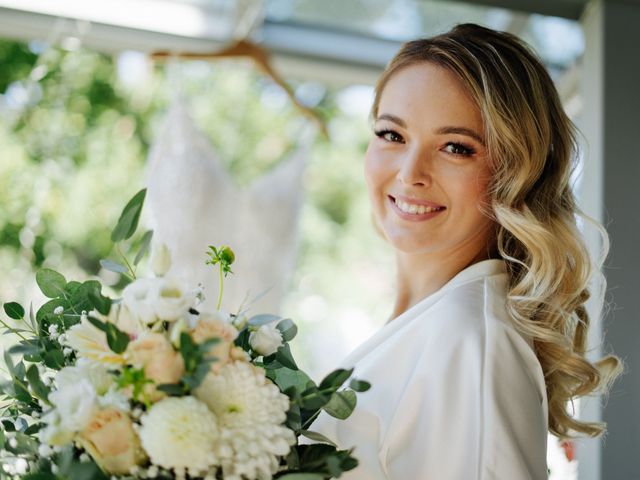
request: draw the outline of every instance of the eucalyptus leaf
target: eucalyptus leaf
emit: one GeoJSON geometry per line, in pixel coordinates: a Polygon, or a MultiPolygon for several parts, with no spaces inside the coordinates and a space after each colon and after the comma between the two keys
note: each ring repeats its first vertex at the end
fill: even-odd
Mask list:
{"type": "Polygon", "coordinates": [[[37,342],[29,340],[12,346],[7,351],[12,354],[35,355],[40,353],[41,349],[37,342]]]}
{"type": "Polygon", "coordinates": [[[44,268],[36,272],[36,281],[43,294],[49,298],[56,298],[63,294],[66,284],[66,280],[63,275],[53,270],[44,268]]]}
{"type": "Polygon", "coordinates": [[[111,241],[116,242],[130,238],[135,232],[137,228],[140,215],[144,202],[146,194],[146,188],[136,193],[127,204],[123,210],[115,228],[112,232],[111,241]]]}
{"type": "Polygon", "coordinates": [[[185,394],[185,390],[181,384],[161,384],[156,386],[157,390],[164,392],[171,396],[181,396],[185,394]]]}
{"type": "Polygon", "coordinates": [[[45,320],[50,320],[50,318],[54,313],[55,309],[59,306],[65,310],[69,307],[69,303],[63,298],[56,298],[51,300],[50,300],[41,306],[38,310],[36,314],[36,321],[42,326],[45,320]]]}
{"type": "Polygon", "coordinates": [[[25,312],[24,308],[20,304],[16,302],[8,302],[3,305],[4,310],[7,315],[11,318],[15,320],[20,320],[24,318],[25,312]]]}
{"type": "Polygon", "coordinates": [[[21,477],[22,480],[58,480],[59,478],[58,476],[52,473],[42,472],[37,472],[35,473],[29,473],[21,477]]]}
{"type": "Polygon", "coordinates": [[[36,325],[36,321],[34,312],[33,308],[33,304],[31,301],[30,305],[29,314],[29,320],[30,324],[34,331],[35,331],[37,327],[36,325]]]}
{"type": "Polygon", "coordinates": [[[112,304],[111,299],[102,295],[98,290],[98,292],[92,291],[88,291],[87,296],[92,305],[97,311],[103,315],[108,315],[112,304]]]}
{"type": "Polygon", "coordinates": [[[253,327],[258,327],[269,324],[277,320],[279,320],[282,318],[280,316],[269,314],[259,314],[252,317],[248,320],[247,324],[253,327]]]}
{"type": "Polygon", "coordinates": [[[107,342],[110,348],[114,353],[119,354],[123,353],[126,349],[130,341],[129,335],[124,332],[120,330],[112,323],[106,323],[106,332],[107,342]]]}
{"type": "Polygon", "coordinates": [[[294,370],[298,370],[298,367],[295,362],[291,353],[289,345],[285,343],[285,344],[278,348],[275,358],[276,360],[286,367],[294,370]]]}
{"type": "Polygon", "coordinates": [[[116,273],[120,273],[127,274],[129,271],[127,267],[117,262],[111,260],[105,259],[101,259],[99,263],[105,269],[116,273]]]}
{"type": "Polygon", "coordinates": [[[372,385],[368,382],[363,380],[352,379],[350,382],[349,387],[353,390],[361,393],[366,391],[370,389],[372,385]]]}
{"type": "Polygon", "coordinates": [[[50,389],[42,382],[37,366],[33,363],[27,370],[26,377],[32,390],[36,397],[45,402],[49,404],[48,397],[50,389]]]}
{"type": "Polygon", "coordinates": [[[139,262],[149,250],[151,242],[153,235],[153,230],[149,230],[145,232],[142,238],[140,248],[134,259],[133,264],[137,265],[139,262]]]}
{"type": "Polygon", "coordinates": [[[17,371],[9,352],[5,350],[3,354],[6,366],[7,366],[9,373],[12,377],[16,377],[17,371]]]}
{"type": "Polygon", "coordinates": [[[320,390],[331,389],[336,390],[350,377],[353,372],[353,368],[347,370],[345,369],[337,369],[328,374],[321,382],[319,386],[320,390]]]}
{"type": "Polygon", "coordinates": [[[298,452],[296,448],[291,448],[289,452],[286,457],[286,462],[288,469],[294,471],[299,469],[299,457],[298,452]]]}
{"type": "Polygon", "coordinates": [[[307,430],[300,430],[299,433],[305,437],[318,442],[326,443],[333,446],[337,448],[337,445],[332,441],[321,433],[307,430]]]}
{"type": "Polygon", "coordinates": [[[304,409],[309,410],[316,410],[322,407],[328,403],[331,397],[322,393],[317,387],[311,386],[305,390],[302,394],[301,402],[304,409]]]}
{"type": "Polygon", "coordinates": [[[14,380],[13,384],[14,396],[17,400],[25,403],[26,404],[30,404],[33,400],[30,392],[26,388],[22,381],[14,380]]]}
{"type": "Polygon", "coordinates": [[[327,468],[332,477],[338,477],[342,474],[341,462],[339,458],[335,456],[329,456],[326,461],[327,468]]]}
{"type": "Polygon", "coordinates": [[[273,380],[283,392],[293,386],[297,388],[297,390],[301,392],[306,389],[306,385],[310,379],[307,374],[300,370],[295,370],[284,367],[269,371],[273,374],[273,380]]]}
{"type": "Polygon", "coordinates": [[[19,432],[24,432],[28,427],[28,423],[25,419],[21,417],[17,417],[14,422],[16,426],[16,431],[19,432]]]}
{"type": "Polygon", "coordinates": [[[351,390],[344,390],[333,393],[328,403],[323,406],[323,409],[330,415],[341,420],[348,418],[356,407],[357,401],[355,392],[351,390]]]}
{"type": "Polygon", "coordinates": [[[300,409],[298,405],[292,404],[287,412],[287,418],[286,423],[291,430],[297,431],[302,428],[302,419],[300,409]]]}
{"type": "Polygon", "coordinates": [[[45,365],[56,370],[62,369],[65,365],[65,358],[63,352],[59,349],[52,349],[54,350],[49,350],[45,352],[43,358],[45,365]]]}
{"type": "Polygon", "coordinates": [[[284,342],[288,342],[292,340],[296,336],[298,329],[294,322],[290,319],[286,318],[279,322],[275,327],[280,331],[282,335],[282,339],[284,342]]]}
{"type": "Polygon", "coordinates": [[[326,478],[325,475],[317,473],[289,473],[291,474],[286,474],[282,476],[277,477],[277,480],[323,480],[326,478]]]}

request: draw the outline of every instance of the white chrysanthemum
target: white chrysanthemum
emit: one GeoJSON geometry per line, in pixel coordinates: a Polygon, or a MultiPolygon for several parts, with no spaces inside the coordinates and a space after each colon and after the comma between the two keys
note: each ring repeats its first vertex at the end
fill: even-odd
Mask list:
{"type": "Polygon", "coordinates": [[[232,362],[222,367],[217,374],[209,373],[200,386],[194,393],[200,399],[215,413],[220,431],[220,445],[218,453],[225,478],[244,475],[249,478],[262,479],[271,479],[273,474],[277,472],[279,462],[277,457],[286,455],[295,441],[295,434],[283,425],[289,405],[289,400],[265,375],[264,370],[247,362],[232,362]]]}
{"type": "Polygon", "coordinates": [[[215,464],[217,459],[215,454],[219,433],[215,416],[204,403],[191,396],[184,397],[169,397],[162,400],[152,406],[148,413],[141,417],[142,425],[138,431],[141,442],[144,449],[153,463],[164,468],[181,470],[188,468],[195,471],[203,471],[215,464]]]}

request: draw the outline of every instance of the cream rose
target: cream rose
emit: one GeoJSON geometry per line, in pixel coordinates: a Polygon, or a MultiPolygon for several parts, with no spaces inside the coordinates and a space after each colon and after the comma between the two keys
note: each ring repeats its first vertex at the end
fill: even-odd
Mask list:
{"type": "Polygon", "coordinates": [[[230,361],[232,351],[235,347],[233,342],[237,337],[239,332],[233,325],[225,320],[225,316],[219,312],[213,313],[202,313],[199,318],[197,323],[190,333],[195,342],[200,343],[212,338],[219,338],[221,342],[214,344],[208,353],[218,359],[212,365],[212,369],[215,373],[224,365],[230,361]]]}
{"type": "MultiPolygon", "coordinates": [[[[145,376],[156,384],[173,383],[178,382],[184,372],[184,363],[182,357],[172,346],[165,336],[159,333],[145,333],[134,341],[130,342],[124,355],[127,362],[135,367],[144,369],[145,376]]],[[[164,394],[156,389],[155,385],[147,384],[145,388],[145,393],[150,401],[155,402],[164,397],[164,394]]]]}
{"type": "Polygon", "coordinates": [[[127,474],[133,466],[141,464],[146,458],[137,435],[133,428],[132,423],[128,415],[116,409],[111,408],[98,411],[80,434],[77,440],[82,446],[105,471],[112,474],[127,474]]]}

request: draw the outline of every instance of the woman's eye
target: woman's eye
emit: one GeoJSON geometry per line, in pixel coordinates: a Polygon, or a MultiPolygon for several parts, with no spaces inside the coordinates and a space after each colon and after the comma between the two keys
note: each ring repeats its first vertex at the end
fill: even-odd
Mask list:
{"type": "Polygon", "coordinates": [[[376,136],[377,136],[389,142],[400,142],[402,141],[402,137],[396,132],[392,130],[385,129],[383,130],[379,130],[374,132],[376,136]]]}
{"type": "Polygon", "coordinates": [[[475,150],[460,143],[452,142],[448,142],[445,147],[445,151],[452,154],[462,156],[470,156],[474,154],[475,150]]]}

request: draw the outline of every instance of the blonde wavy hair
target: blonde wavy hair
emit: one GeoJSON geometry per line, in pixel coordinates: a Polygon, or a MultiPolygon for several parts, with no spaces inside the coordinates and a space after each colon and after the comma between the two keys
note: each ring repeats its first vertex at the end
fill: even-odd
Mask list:
{"type": "MultiPolygon", "coordinates": [[[[613,381],[623,370],[623,363],[617,356],[609,355],[593,363],[586,358],[587,336],[590,321],[585,304],[590,295],[589,284],[594,274],[599,273],[609,248],[608,234],[603,226],[580,210],[571,189],[570,179],[578,158],[577,129],[565,113],[552,79],[534,52],[522,41],[510,33],[497,31],[473,24],[459,24],[445,34],[406,42],[387,66],[376,85],[371,117],[376,119],[381,94],[388,80],[400,69],[421,62],[430,62],[447,69],[458,77],[479,108],[483,119],[488,156],[493,173],[488,189],[489,203],[482,207],[483,213],[494,220],[497,251],[506,262],[510,279],[507,306],[516,328],[533,339],[534,348],[544,373],[549,409],[549,431],[561,439],[575,438],[573,432],[594,437],[606,432],[606,423],[579,421],[568,413],[568,402],[593,392],[608,393],[613,381]],[[594,264],[577,226],[577,217],[581,217],[596,227],[602,238],[602,255],[594,264]]],[[[606,286],[605,278],[600,274],[603,293],[606,286]]]]}

